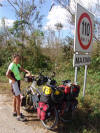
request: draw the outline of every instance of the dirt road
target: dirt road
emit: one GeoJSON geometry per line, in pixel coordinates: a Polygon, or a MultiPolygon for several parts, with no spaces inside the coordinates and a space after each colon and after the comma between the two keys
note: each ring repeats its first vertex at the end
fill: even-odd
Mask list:
{"type": "Polygon", "coordinates": [[[5,94],[0,94],[0,133],[29,133],[27,132],[32,133],[50,133],[53,131],[48,131],[48,130],[43,128],[40,121],[37,118],[35,113],[34,117],[33,118],[33,114],[31,114],[24,112],[26,116],[26,118],[29,120],[26,122],[20,122],[16,120],[17,119],[13,117],[12,114],[12,101],[10,96],[5,94]]]}

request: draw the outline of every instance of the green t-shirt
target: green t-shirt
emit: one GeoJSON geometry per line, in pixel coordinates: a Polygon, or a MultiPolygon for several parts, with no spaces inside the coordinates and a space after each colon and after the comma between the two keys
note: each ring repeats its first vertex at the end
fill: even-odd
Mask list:
{"type": "Polygon", "coordinates": [[[21,80],[21,78],[19,68],[22,66],[20,64],[16,64],[13,62],[9,65],[8,69],[12,71],[14,75],[17,80],[21,80]]]}

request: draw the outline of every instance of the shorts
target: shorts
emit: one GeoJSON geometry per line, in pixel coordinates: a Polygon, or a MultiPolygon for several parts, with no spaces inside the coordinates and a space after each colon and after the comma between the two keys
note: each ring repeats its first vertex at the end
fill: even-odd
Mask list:
{"type": "Polygon", "coordinates": [[[21,94],[20,87],[20,80],[16,81],[15,83],[11,83],[12,93],[16,96],[20,95],[21,94]]]}

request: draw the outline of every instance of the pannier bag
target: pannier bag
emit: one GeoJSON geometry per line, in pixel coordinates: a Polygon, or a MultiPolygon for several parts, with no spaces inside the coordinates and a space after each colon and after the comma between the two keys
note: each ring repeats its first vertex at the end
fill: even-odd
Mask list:
{"type": "Polygon", "coordinates": [[[52,88],[48,86],[43,86],[43,90],[42,88],[44,94],[46,95],[50,95],[52,92],[52,88]]]}
{"type": "Polygon", "coordinates": [[[41,94],[40,99],[41,102],[47,103],[51,103],[51,95],[47,95],[41,94]]]}
{"type": "Polygon", "coordinates": [[[70,100],[71,98],[71,93],[70,86],[66,86],[68,85],[64,86],[66,85],[61,85],[59,86],[62,91],[63,89],[64,95],[64,99],[66,100],[70,100]]]}
{"type": "Polygon", "coordinates": [[[49,107],[46,103],[42,102],[39,102],[38,104],[37,113],[40,120],[45,120],[46,118],[46,114],[49,108],[49,107]]]}
{"type": "Polygon", "coordinates": [[[35,94],[35,95],[32,96],[32,98],[34,109],[37,109],[39,100],[40,100],[40,96],[35,94]]]}
{"type": "Polygon", "coordinates": [[[62,103],[62,102],[64,99],[64,93],[61,89],[60,91],[58,87],[51,95],[51,99],[53,102],[54,103],[62,103]]]}
{"type": "Polygon", "coordinates": [[[72,84],[70,88],[71,88],[71,93],[72,97],[78,97],[80,89],[80,86],[78,85],[72,84]]]}
{"type": "Polygon", "coordinates": [[[22,96],[24,97],[21,97],[21,106],[25,106],[26,104],[26,96],[22,96]]]}
{"type": "Polygon", "coordinates": [[[48,81],[48,78],[44,76],[40,76],[38,80],[37,81],[37,85],[40,86],[44,84],[48,81]]]}
{"type": "Polygon", "coordinates": [[[40,101],[46,103],[50,103],[51,102],[51,98],[52,88],[48,86],[43,86],[42,91],[42,93],[40,97],[40,101]]]}
{"type": "Polygon", "coordinates": [[[78,97],[80,89],[80,86],[79,85],[71,84],[70,86],[68,85],[60,85],[59,87],[63,90],[65,95],[65,99],[68,100],[72,99],[76,97],[78,97]]]}

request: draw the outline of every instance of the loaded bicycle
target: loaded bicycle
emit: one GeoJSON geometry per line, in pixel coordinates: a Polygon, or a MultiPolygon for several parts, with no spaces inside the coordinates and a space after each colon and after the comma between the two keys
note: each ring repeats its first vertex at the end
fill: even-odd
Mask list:
{"type": "Polygon", "coordinates": [[[53,79],[53,77],[55,76],[55,72],[51,77],[45,76],[44,76],[41,72],[38,77],[33,77],[35,76],[29,77],[25,77],[25,80],[29,82],[30,81],[32,82],[31,86],[27,88],[26,94],[23,99],[22,106],[26,106],[28,103],[28,106],[32,107],[37,111],[37,115],[38,117],[41,121],[44,127],[48,128],[46,129],[51,129],[55,127],[60,119],[61,120],[64,122],[67,122],[71,120],[72,116],[72,112],[76,109],[78,102],[76,98],[77,97],[78,97],[79,92],[80,88],[78,85],[72,84],[70,80],[67,80],[63,81],[63,84],[59,86],[56,85],[56,80],[53,79]],[[39,86],[40,86],[43,85],[42,89],[39,89],[39,86]],[[71,114],[70,117],[71,118],[68,118],[69,114],[71,114]],[[37,85],[38,87],[36,87],[37,85]]]}

